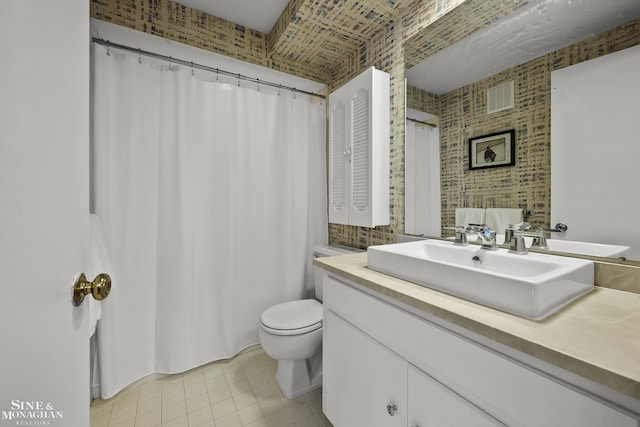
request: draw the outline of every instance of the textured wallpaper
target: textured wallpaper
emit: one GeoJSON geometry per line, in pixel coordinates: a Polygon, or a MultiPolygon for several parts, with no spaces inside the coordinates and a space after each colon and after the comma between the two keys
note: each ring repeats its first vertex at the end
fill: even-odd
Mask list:
{"type": "Polygon", "coordinates": [[[370,245],[395,242],[397,234],[404,232],[404,105],[440,116],[443,226],[453,225],[453,211],[459,206],[514,207],[526,203],[533,215],[528,219],[536,226],[549,227],[550,194],[550,71],[632,46],[640,43],[640,21],[636,21],[441,96],[432,95],[415,88],[407,88],[405,97],[404,76],[405,66],[414,64],[523,5],[525,0],[344,0],[338,2],[323,0],[291,0],[270,34],[264,34],[167,0],[91,0],[92,17],[326,84],[333,90],[372,65],[391,74],[390,190],[390,225],[373,229],[329,224],[329,242],[364,248],[370,245]],[[467,139],[507,129],[516,129],[516,166],[468,171],[467,139]],[[486,89],[509,80],[515,81],[515,109],[486,115],[486,89]]]}

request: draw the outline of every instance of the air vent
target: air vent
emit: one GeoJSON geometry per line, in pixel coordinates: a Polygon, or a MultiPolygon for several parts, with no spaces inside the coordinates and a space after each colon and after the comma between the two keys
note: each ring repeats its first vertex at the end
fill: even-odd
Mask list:
{"type": "Polygon", "coordinates": [[[514,104],[514,82],[513,80],[491,88],[487,89],[487,113],[489,114],[513,108],[514,104]]]}

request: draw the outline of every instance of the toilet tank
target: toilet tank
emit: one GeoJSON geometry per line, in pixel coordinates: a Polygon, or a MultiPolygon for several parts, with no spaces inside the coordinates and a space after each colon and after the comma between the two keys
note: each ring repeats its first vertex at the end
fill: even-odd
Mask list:
{"type": "MultiPolygon", "coordinates": [[[[316,258],[331,256],[341,255],[350,253],[363,252],[361,249],[338,245],[325,244],[327,245],[313,245],[313,257],[316,258]]],[[[314,280],[316,297],[319,301],[323,301],[323,277],[325,270],[319,267],[313,266],[314,274],[314,280]]]]}

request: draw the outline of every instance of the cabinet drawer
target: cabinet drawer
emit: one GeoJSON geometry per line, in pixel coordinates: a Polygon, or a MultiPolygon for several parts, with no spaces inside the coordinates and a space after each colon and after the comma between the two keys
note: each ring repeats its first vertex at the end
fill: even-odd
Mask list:
{"type": "Polygon", "coordinates": [[[431,323],[404,311],[328,275],[324,287],[325,310],[333,311],[408,361],[480,408],[509,425],[557,427],[576,426],[584,427],[621,426],[638,427],[637,420],[567,386],[526,368],[516,362],[431,323]]]}
{"type": "Polygon", "coordinates": [[[409,364],[408,371],[408,390],[409,426],[428,426],[451,427],[465,426],[482,427],[504,427],[505,425],[452,391],[428,375],[409,364]]]}

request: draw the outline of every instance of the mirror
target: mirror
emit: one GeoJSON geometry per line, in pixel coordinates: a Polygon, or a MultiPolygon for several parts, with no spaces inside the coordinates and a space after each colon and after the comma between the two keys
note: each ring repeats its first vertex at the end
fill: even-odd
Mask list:
{"type": "MultiPolygon", "coordinates": [[[[455,209],[459,207],[494,207],[523,208],[528,222],[535,228],[551,229],[551,162],[550,122],[551,98],[551,71],[608,53],[611,46],[613,52],[637,44],[637,26],[623,25],[640,17],[640,4],[635,0],[621,0],[613,3],[590,0],[580,2],[532,1],[521,7],[522,2],[498,2],[491,0],[481,3],[488,8],[481,11],[475,2],[465,2],[405,42],[407,90],[407,107],[438,115],[440,123],[442,210],[442,227],[453,226],[455,209]],[[517,150],[516,166],[468,171],[468,139],[512,128],[516,129],[517,150]],[[515,107],[487,113],[486,89],[514,80],[515,107]],[[602,33],[587,43],[576,43],[602,33]]],[[[603,158],[603,164],[615,166],[615,162],[603,158]]],[[[571,217],[563,220],[571,225],[571,217]]]]}

